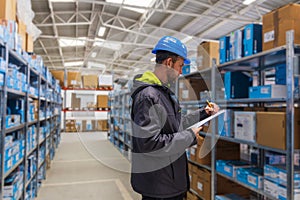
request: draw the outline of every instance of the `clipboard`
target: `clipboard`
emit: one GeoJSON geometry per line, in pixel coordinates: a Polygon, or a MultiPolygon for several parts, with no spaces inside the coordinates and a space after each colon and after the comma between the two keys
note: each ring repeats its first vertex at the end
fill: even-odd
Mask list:
{"type": "Polygon", "coordinates": [[[208,117],[203,120],[200,121],[189,127],[188,129],[195,128],[197,128],[205,124],[216,117],[224,113],[225,113],[226,110],[221,110],[215,114],[208,117]]]}

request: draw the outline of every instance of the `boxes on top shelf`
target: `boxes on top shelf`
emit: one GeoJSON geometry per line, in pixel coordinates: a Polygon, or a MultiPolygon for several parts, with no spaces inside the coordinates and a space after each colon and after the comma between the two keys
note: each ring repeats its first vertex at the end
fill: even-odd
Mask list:
{"type": "Polygon", "coordinates": [[[99,75],[98,80],[99,86],[112,86],[113,84],[113,76],[111,75],[99,75]]]}
{"type": "Polygon", "coordinates": [[[62,70],[52,70],[50,71],[55,78],[56,79],[59,81],[59,84],[62,88],[64,85],[64,71],[62,70]]]}
{"type": "Polygon", "coordinates": [[[16,10],[17,12],[16,8],[17,4],[16,6],[16,0],[0,0],[0,19],[3,18],[3,19],[16,20],[16,10]]]}
{"type": "Polygon", "coordinates": [[[300,5],[298,4],[289,4],[272,11],[268,13],[263,16],[263,51],[268,50],[276,47],[281,46],[286,44],[286,31],[293,30],[294,30],[294,41],[296,44],[300,44],[300,28],[298,25],[298,23],[300,19],[300,5]]]}
{"type": "Polygon", "coordinates": [[[246,25],[244,29],[244,37],[243,41],[244,49],[244,56],[249,56],[258,53],[262,51],[262,25],[258,24],[248,24],[250,25],[246,25]]]}
{"type": "Polygon", "coordinates": [[[220,58],[219,60],[220,64],[222,64],[229,61],[229,54],[230,56],[229,49],[229,45],[230,37],[228,36],[224,36],[219,39],[219,54],[220,58]]]}
{"type": "Polygon", "coordinates": [[[243,57],[243,52],[244,54],[243,47],[243,34],[244,34],[243,30],[235,30],[237,31],[233,31],[230,35],[230,39],[228,40],[230,41],[229,48],[229,59],[230,61],[239,59],[243,57]]]}
{"type": "Polygon", "coordinates": [[[219,49],[219,42],[214,42],[210,41],[212,42],[202,42],[198,47],[197,56],[198,70],[200,70],[212,67],[213,63],[212,64],[212,59],[216,59],[216,65],[219,65],[220,60],[219,49]]]}
{"type": "Polygon", "coordinates": [[[81,73],[79,72],[72,71],[68,71],[67,76],[67,86],[71,88],[80,88],[81,86],[81,73]]]}
{"type": "Polygon", "coordinates": [[[98,86],[98,76],[96,75],[82,75],[82,78],[83,88],[92,88],[96,89],[98,86]]]}

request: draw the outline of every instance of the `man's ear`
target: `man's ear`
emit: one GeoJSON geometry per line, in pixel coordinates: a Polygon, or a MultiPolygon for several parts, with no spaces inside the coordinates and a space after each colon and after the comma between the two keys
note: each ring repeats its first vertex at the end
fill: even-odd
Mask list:
{"type": "Polygon", "coordinates": [[[173,64],[172,66],[173,61],[172,58],[168,58],[167,60],[166,58],[166,64],[168,68],[172,68],[173,64]]]}

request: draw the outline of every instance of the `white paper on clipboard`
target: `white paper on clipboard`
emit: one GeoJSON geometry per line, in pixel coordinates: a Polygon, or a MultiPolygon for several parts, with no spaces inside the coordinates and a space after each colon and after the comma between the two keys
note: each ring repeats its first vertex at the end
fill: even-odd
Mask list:
{"type": "Polygon", "coordinates": [[[215,114],[208,117],[203,120],[200,121],[189,127],[188,129],[193,128],[197,128],[205,124],[216,117],[226,112],[224,111],[226,110],[221,110],[215,114]]]}

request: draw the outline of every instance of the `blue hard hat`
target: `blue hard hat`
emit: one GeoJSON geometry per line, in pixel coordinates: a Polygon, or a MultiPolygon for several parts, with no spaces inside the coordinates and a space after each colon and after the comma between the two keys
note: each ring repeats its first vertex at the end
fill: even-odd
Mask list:
{"type": "Polygon", "coordinates": [[[178,39],[174,37],[170,36],[163,36],[158,42],[152,51],[153,54],[156,54],[157,51],[160,50],[168,51],[174,53],[179,56],[180,56],[185,59],[184,60],[185,63],[189,63],[190,61],[187,57],[187,49],[185,45],[178,39]]]}

